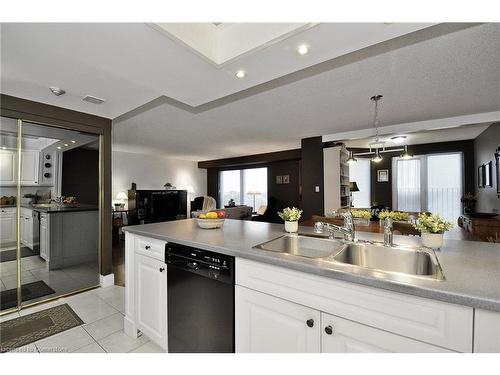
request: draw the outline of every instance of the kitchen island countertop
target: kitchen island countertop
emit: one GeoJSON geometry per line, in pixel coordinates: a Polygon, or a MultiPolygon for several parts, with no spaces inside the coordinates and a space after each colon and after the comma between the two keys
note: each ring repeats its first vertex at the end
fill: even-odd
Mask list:
{"type": "MultiPolygon", "coordinates": [[[[486,309],[500,312],[500,244],[447,239],[441,251],[436,251],[436,255],[442,267],[446,280],[441,281],[418,278],[407,283],[398,282],[376,277],[347,272],[337,264],[326,260],[305,258],[253,248],[258,244],[278,237],[285,234],[284,225],[227,219],[222,229],[205,230],[198,227],[194,218],[185,220],[124,227],[125,232],[177,243],[234,256],[271,264],[321,276],[412,295],[478,308],[486,309]]],[[[394,243],[399,245],[420,246],[420,238],[394,235],[394,243]]],[[[384,235],[357,231],[356,236],[360,240],[382,241],[384,235]]],[[[300,227],[299,232],[312,233],[312,228],[300,227]]]]}

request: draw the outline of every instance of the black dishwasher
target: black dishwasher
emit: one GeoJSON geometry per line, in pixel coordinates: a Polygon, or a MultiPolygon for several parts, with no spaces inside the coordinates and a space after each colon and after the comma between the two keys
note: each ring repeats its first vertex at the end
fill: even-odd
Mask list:
{"type": "Polygon", "coordinates": [[[167,243],[165,251],[165,260],[167,264],[168,335],[168,351],[174,353],[234,353],[234,257],[173,243],[167,243]]]}

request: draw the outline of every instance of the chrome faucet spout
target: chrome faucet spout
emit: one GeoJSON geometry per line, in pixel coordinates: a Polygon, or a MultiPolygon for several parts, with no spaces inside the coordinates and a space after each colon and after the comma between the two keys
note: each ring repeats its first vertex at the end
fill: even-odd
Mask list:
{"type": "Polygon", "coordinates": [[[388,247],[392,247],[393,245],[393,222],[392,218],[387,217],[384,221],[384,246],[388,247]]]}
{"type": "Polygon", "coordinates": [[[349,210],[343,214],[344,221],[344,225],[342,227],[334,224],[319,221],[315,223],[314,230],[315,233],[323,233],[324,230],[328,231],[330,239],[334,237],[334,233],[337,232],[344,234],[344,239],[350,241],[355,241],[355,230],[353,217],[351,212],[349,210]]]}

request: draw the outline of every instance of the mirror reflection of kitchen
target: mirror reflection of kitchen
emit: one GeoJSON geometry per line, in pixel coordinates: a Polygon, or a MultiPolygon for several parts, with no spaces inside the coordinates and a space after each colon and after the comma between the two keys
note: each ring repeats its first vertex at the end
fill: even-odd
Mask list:
{"type": "Polygon", "coordinates": [[[17,174],[17,120],[1,118],[0,181],[1,228],[0,247],[0,285],[1,289],[0,310],[17,307],[16,220],[20,214],[21,280],[21,297],[23,306],[98,285],[98,256],[99,144],[97,136],[23,121],[22,131],[21,174],[17,174]],[[16,184],[19,177],[21,185],[21,193],[18,197],[16,184]],[[18,213],[16,206],[19,198],[21,207],[18,213]]]}

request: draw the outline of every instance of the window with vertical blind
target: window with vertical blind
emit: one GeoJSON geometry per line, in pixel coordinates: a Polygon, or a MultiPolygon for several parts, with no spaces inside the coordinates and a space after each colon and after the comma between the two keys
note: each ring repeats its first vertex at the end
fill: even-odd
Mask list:
{"type": "Polygon", "coordinates": [[[267,205],[268,196],[267,195],[267,168],[253,168],[249,169],[220,171],[220,201],[222,206],[227,205],[230,199],[234,200],[236,205],[245,205],[253,207],[256,212],[260,206],[267,205]]]}
{"type": "Polygon", "coordinates": [[[393,208],[397,210],[415,212],[429,211],[453,222],[457,219],[461,212],[461,204],[460,199],[463,192],[463,155],[459,153],[448,153],[416,156],[408,160],[393,158],[392,164],[393,172],[393,208]]]}

